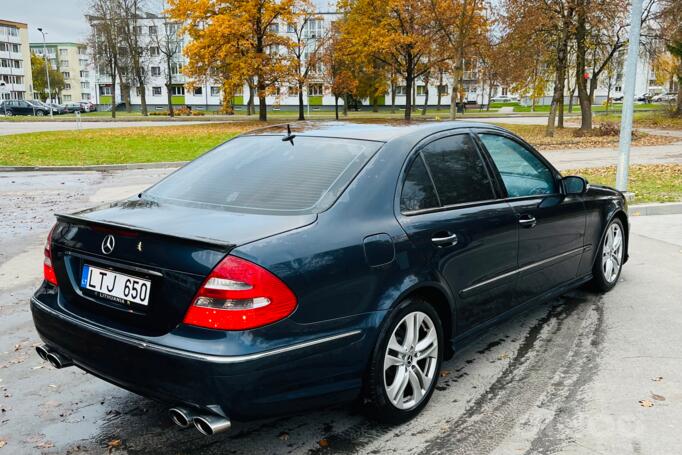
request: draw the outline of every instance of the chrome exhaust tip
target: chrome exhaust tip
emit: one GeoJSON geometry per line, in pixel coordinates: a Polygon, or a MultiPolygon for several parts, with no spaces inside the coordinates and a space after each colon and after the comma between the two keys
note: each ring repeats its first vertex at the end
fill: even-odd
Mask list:
{"type": "Polygon", "coordinates": [[[51,352],[50,348],[46,345],[40,345],[42,346],[37,346],[35,349],[37,353],[42,360],[47,360],[47,355],[51,352]]]}
{"type": "Polygon", "coordinates": [[[46,359],[54,368],[59,369],[71,366],[73,365],[73,362],[69,359],[56,352],[49,352],[46,357],[46,359]]]}
{"type": "Polygon", "coordinates": [[[202,415],[193,417],[193,422],[198,431],[205,435],[209,436],[229,430],[231,427],[231,421],[227,418],[217,415],[202,415]]]}
{"type": "Polygon", "coordinates": [[[182,428],[187,428],[192,424],[195,413],[191,410],[187,408],[181,407],[176,407],[169,410],[169,414],[172,421],[178,426],[182,428]]]}

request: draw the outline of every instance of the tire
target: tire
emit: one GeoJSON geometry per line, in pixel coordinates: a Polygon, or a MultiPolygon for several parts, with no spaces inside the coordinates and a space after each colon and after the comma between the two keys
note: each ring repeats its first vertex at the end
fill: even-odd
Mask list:
{"type": "Polygon", "coordinates": [[[6,112],[6,116],[10,117],[13,116],[13,112],[11,110],[6,112]]]}
{"type": "Polygon", "coordinates": [[[44,116],[45,114],[44,112],[39,110],[40,111],[36,111],[36,116],[44,116]]]}
{"type": "Polygon", "coordinates": [[[444,341],[441,321],[433,306],[421,298],[414,297],[407,299],[400,303],[381,332],[370,363],[367,381],[368,415],[381,422],[393,424],[407,421],[419,414],[429,401],[438,379],[444,351],[444,341]],[[409,326],[413,327],[419,323],[418,335],[409,342],[409,326]],[[420,351],[414,351],[420,342],[427,343],[420,351]],[[394,348],[400,347],[401,352],[394,348]]]}
{"type": "Polygon", "coordinates": [[[625,231],[622,223],[618,218],[614,218],[608,225],[599,247],[593,268],[593,277],[590,283],[592,288],[598,292],[607,292],[617,285],[622,269],[625,248],[625,231]]]}

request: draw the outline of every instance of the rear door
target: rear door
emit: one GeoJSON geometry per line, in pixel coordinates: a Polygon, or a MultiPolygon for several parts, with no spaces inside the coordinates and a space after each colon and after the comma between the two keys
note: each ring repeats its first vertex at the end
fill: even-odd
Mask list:
{"type": "Polygon", "coordinates": [[[573,195],[568,196],[562,195],[559,173],[531,148],[511,135],[492,131],[486,132],[480,131],[478,136],[490,156],[506,193],[508,203],[513,207],[519,223],[519,276],[515,293],[516,303],[521,303],[576,278],[584,243],[585,213],[582,197],[573,195]]]}
{"type": "Polygon", "coordinates": [[[427,262],[446,280],[457,300],[456,330],[461,333],[499,314],[509,308],[513,299],[514,275],[517,265],[517,219],[509,203],[499,199],[490,171],[477,148],[473,137],[466,132],[437,138],[415,151],[409,161],[401,185],[401,210],[398,218],[413,243],[424,255],[427,262]]]}

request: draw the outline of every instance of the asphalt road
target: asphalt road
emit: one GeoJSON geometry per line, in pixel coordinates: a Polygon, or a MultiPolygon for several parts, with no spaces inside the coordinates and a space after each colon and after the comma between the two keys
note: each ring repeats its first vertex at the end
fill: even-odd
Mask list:
{"type": "Polygon", "coordinates": [[[36,356],[34,346],[39,342],[31,321],[28,300],[41,278],[42,246],[55,211],[69,211],[133,194],[169,171],[148,170],[104,173],[0,173],[0,307],[0,441],[5,442],[0,454],[66,453],[203,454],[367,453],[446,454],[682,454],[678,428],[682,411],[682,215],[634,218],[630,261],[626,264],[618,287],[604,296],[579,290],[520,315],[489,331],[444,364],[438,387],[429,406],[417,419],[398,427],[383,427],[365,419],[355,404],[292,417],[248,423],[235,422],[233,431],[212,438],[173,426],[166,415],[167,405],[141,398],[73,368],[55,370],[36,356]]]}

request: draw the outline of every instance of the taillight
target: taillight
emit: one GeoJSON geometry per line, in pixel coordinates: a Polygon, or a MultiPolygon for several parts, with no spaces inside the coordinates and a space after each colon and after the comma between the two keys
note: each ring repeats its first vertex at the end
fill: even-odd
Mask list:
{"type": "Polygon", "coordinates": [[[52,234],[55,228],[53,225],[53,227],[48,235],[47,241],[44,250],[44,265],[43,269],[44,273],[44,280],[56,286],[58,286],[56,275],[53,266],[51,252],[51,248],[52,234]]]}
{"type": "Polygon", "coordinates": [[[267,270],[249,261],[233,256],[227,256],[214,269],[204,282],[187,312],[183,322],[190,325],[223,330],[245,330],[267,325],[287,317],[295,310],[297,303],[295,295],[281,280],[267,270]]]}

